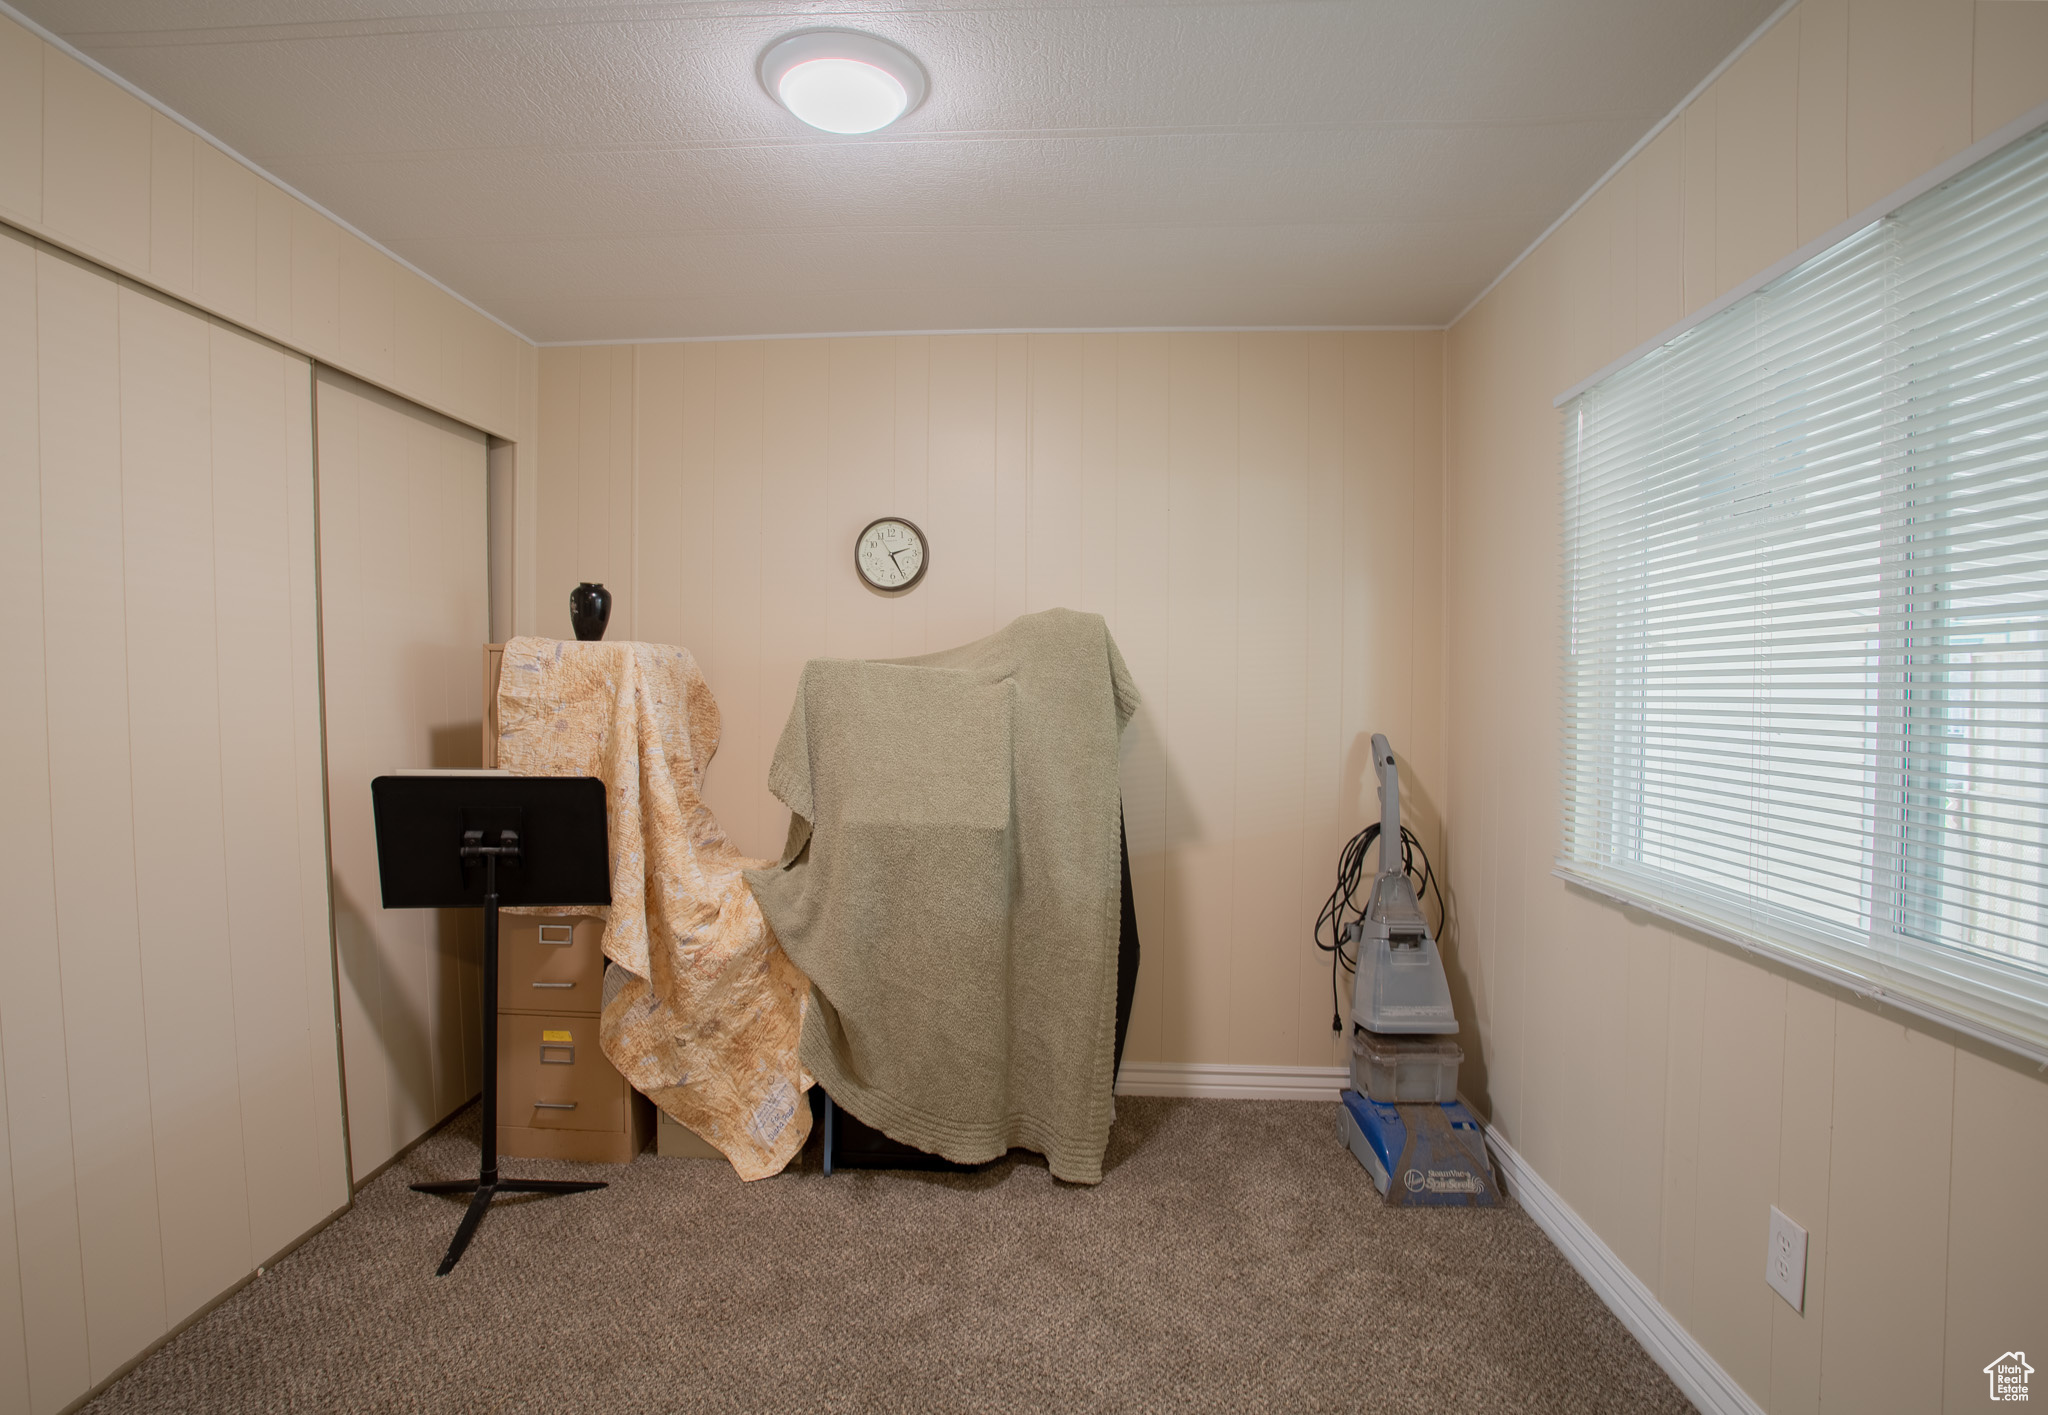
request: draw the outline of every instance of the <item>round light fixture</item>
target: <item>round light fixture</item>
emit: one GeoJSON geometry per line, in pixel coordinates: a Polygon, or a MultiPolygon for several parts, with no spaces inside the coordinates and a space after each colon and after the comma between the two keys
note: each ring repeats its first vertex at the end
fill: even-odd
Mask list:
{"type": "Polygon", "coordinates": [[[767,91],[804,123],[824,131],[841,134],[862,134],[882,129],[916,107],[926,94],[926,77],[912,56],[885,40],[846,30],[815,30],[789,35],[770,46],[760,58],[760,78],[767,91]]]}

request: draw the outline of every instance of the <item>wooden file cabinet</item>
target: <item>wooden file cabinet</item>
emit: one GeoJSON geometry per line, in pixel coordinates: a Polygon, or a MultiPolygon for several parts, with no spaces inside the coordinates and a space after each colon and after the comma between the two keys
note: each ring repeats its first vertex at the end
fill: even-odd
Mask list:
{"type": "MultiPolygon", "coordinates": [[[[645,1149],[654,1129],[653,1104],[634,1090],[603,1055],[598,1036],[603,984],[602,923],[591,916],[555,916],[501,915],[499,947],[498,1143],[502,1155],[610,1163],[626,1163],[645,1149]]],[[[496,766],[496,688],[502,645],[487,645],[484,657],[483,763],[496,766]]]]}

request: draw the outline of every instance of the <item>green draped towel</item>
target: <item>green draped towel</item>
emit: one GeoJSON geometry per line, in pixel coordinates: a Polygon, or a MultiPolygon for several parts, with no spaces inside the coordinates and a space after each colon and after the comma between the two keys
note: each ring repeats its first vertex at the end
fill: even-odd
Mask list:
{"type": "Polygon", "coordinates": [[[839,1104],[894,1139],[960,1163],[988,1162],[1016,1145],[1043,1153],[1059,1179],[1098,1183],[1111,1117],[1121,888],[1118,741],[1139,697],[1102,618],[1059,608],[1023,617],[985,639],[951,650],[898,661],[811,660],[770,769],[770,788],[794,813],[780,864],[745,875],[775,935],[814,988],[799,1051],[804,1066],[839,1104]]]}

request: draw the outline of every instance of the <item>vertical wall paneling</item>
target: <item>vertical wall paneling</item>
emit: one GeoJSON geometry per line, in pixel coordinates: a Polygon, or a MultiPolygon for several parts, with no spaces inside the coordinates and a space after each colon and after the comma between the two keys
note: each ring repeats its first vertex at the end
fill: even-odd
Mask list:
{"type": "MultiPolygon", "coordinates": [[[[969,642],[997,625],[997,395],[998,348],[995,336],[973,335],[934,340],[929,367],[930,413],[929,456],[933,473],[928,486],[928,523],[921,523],[933,545],[932,566],[916,594],[929,597],[924,609],[929,648],[969,642]]],[[[850,574],[850,545],[845,552],[850,574]]]]}
{"type": "MultiPolygon", "coordinates": [[[[1345,462],[1346,335],[1318,334],[1307,336],[1305,383],[1306,394],[1304,568],[1304,624],[1306,656],[1303,668],[1302,758],[1299,767],[1303,804],[1303,871],[1292,919],[1295,938],[1312,937],[1320,907],[1330,890],[1352,811],[1339,803],[1354,793],[1346,770],[1350,747],[1343,721],[1344,653],[1332,649],[1345,641],[1344,569],[1348,552],[1357,549],[1345,536],[1346,467],[1345,462]]],[[[1344,1064],[1343,1038],[1331,1025],[1334,1013],[1348,1013],[1350,999],[1339,986],[1333,993],[1329,956],[1311,948],[1295,951],[1297,1064],[1344,1064]]]]}
{"type": "Polygon", "coordinates": [[[0,215],[35,235],[412,399],[509,439],[520,437],[522,361],[533,357],[531,345],[409,270],[109,80],[5,16],[0,16],[0,215]]]}
{"type": "MultiPolygon", "coordinates": [[[[1167,559],[1176,520],[1169,492],[1170,363],[1168,335],[1134,334],[1107,337],[1114,354],[1117,397],[1115,436],[1116,594],[1112,629],[1143,698],[1122,743],[1121,781],[1137,918],[1143,951],[1125,1054],[1144,1061],[1169,1059],[1164,1020],[1168,978],[1181,964],[1180,940],[1169,930],[1166,898],[1172,841],[1168,826],[1169,766],[1165,728],[1170,704],[1167,640],[1172,611],[1167,559]]],[[[933,609],[933,634],[939,642],[939,610],[933,609]]],[[[935,421],[939,406],[935,364],[935,421]]]]}
{"type": "Polygon", "coordinates": [[[2015,1179],[2048,1174],[2048,1091],[2033,1068],[1966,1043],[1956,1049],[1948,1243],[1943,1410],[1980,1409],[1988,1390],[1982,1368],[2005,1351],[2028,1349],[2048,1312],[2038,1275],[2048,1270],[2048,1225],[2012,1223],[2015,1179]]]}
{"type": "Polygon", "coordinates": [[[1163,978],[1162,1046],[1166,1056],[1213,1063],[1229,1059],[1232,1005],[1233,823],[1236,784],[1235,715],[1243,686],[1238,673],[1240,560],[1238,513],[1241,335],[1213,338],[1177,334],[1168,338],[1167,502],[1174,521],[1167,554],[1166,707],[1163,726],[1169,744],[1165,827],[1169,844],[1164,926],[1171,948],[1163,978]]]}
{"type": "MultiPolygon", "coordinates": [[[[262,331],[283,333],[290,330],[293,293],[292,229],[294,212],[299,204],[273,185],[258,180],[256,210],[256,294],[254,327],[262,331]]],[[[413,386],[433,386],[438,380],[448,391],[448,401],[457,406],[479,407],[484,405],[472,390],[464,389],[458,363],[444,351],[439,367],[429,365],[413,386]]],[[[447,300],[435,291],[436,299],[447,300]]]]}
{"type": "MultiPolygon", "coordinates": [[[[382,1161],[364,1158],[393,1151],[386,1047],[378,1042],[384,987],[372,912],[376,896],[362,894],[358,883],[375,864],[360,853],[368,841],[364,833],[332,829],[330,841],[333,925],[352,1178],[359,1178],[382,1161]]],[[[365,620],[367,595],[361,483],[361,429],[352,403],[320,408],[322,385],[316,382],[318,522],[321,558],[320,607],[324,689],[331,716],[345,703],[351,715],[371,632],[365,620]]],[[[364,807],[355,798],[372,774],[367,754],[377,749],[367,721],[355,731],[330,731],[324,746],[331,820],[361,816],[364,807]],[[355,783],[354,789],[336,790],[337,783],[355,783]]]]}
{"type": "Polygon", "coordinates": [[[346,235],[312,210],[299,205],[291,213],[291,289],[293,342],[299,347],[315,353],[340,348],[339,279],[340,250],[346,235]]]}
{"type": "Polygon", "coordinates": [[[1030,472],[1030,409],[1032,402],[1030,351],[1035,340],[1020,334],[996,335],[995,442],[995,535],[994,558],[995,623],[1005,623],[1026,611],[1029,594],[1030,472]]]}
{"type": "Polygon", "coordinates": [[[1766,1407],[1776,1415],[1812,1415],[1820,1410],[1820,1362],[1826,1319],[1829,1172],[1831,1163],[1836,1009],[1834,997],[1800,985],[1786,987],[1782,1092],[1775,1205],[1809,1234],[1803,1308],[1796,1313],[1788,1304],[1772,1302],[1771,1382],[1766,1407]]]}
{"type": "Polygon", "coordinates": [[[1124,801],[1144,957],[1128,1050],[1133,1059],[1328,1065],[1341,1054],[1329,1031],[1327,970],[1308,933],[1343,839],[1363,822],[1364,732],[1394,732],[1410,765],[1415,823],[1434,848],[1442,763],[1442,341],[1437,335],[1214,335],[897,336],[544,350],[538,592],[547,611],[590,566],[620,566],[619,540],[630,542],[638,599],[614,610],[641,635],[690,647],[720,704],[724,740],[708,775],[707,800],[741,848],[763,857],[779,851],[788,818],[763,783],[804,662],[817,655],[888,657],[949,647],[995,631],[1015,612],[1061,605],[1104,613],[1146,699],[1122,744],[1124,801]],[[862,587],[851,566],[852,541],[867,521],[891,512],[916,520],[932,542],[930,571],[913,593],[884,597],[862,587]],[[630,447],[632,521],[619,531],[608,469],[630,447]]]}
{"type": "Polygon", "coordinates": [[[1647,339],[1676,323],[1685,308],[1683,243],[1685,154],[1683,124],[1678,122],[1657,135],[1630,165],[1636,169],[1636,252],[1634,264],[1636,283],[1635,343],[1647,339]]]}
{"type": "MultiPolygon", "coordinates": [[[[895,419],[886,381],[875,389],[881,405],[868,427],[878,443],[869,457],[872,499],[849,498],[838,484],[848,468],[839,457],[852,428],[838,417],[840,374],[826,342],[772,341],[763,347],[762,505],[774,511],[763,519],[759,691],[736,749],[712,767],[721,791],[753,791],[757,807],[746,847],[762,856],[779,855],[785,818],[759,791],[805,662],[811,657],[840,652],[848,618],[832,591],[857,588],[835,573],[847,564],[853,532],[890,506],[925,524],[890,495],[893,472],[888,454],[895,437],[895,419]]],[[[900,606],[859,589],[860,609],[871,617],[865,631],[897,653],[890,631],[904,617],[889,612],[900,606]]],[[[887,359],[896,340],[868,341],[887,359]]],[[[901,648],[902,653],[920,651],[922,642],[901,648]]],[[[856,448],[852,466],[863,461],[856,448]]]]}
{"type": "Polygon", "coordinates": [[[344,367],[362,370],[362,376],[384,384],[396,381],[394,342],[396,337],[397,267],[381,253],[359,243],[344,241],[340,247],[338,266],[338,309],[337,346],[344,367]]]}
{"type": "Polygon", "coordinates": [[[16,672],[11,691],[0,695],[0,763],[4,763],[5,798],[16,807],[0,813],[0,885],[16,914],[11,945],[0,951],[0,1046],[5,1048],[10,1182],[21,1293],[21,1323],[30,1409],[41,1414],[59,1409],[89,1385],[83,1279],[68,1087],[52,1082],[67,1047],[58,951],[58,920],[49,808],[51,787],[47,684],[43,653],[45,595],[41,484],[38,256],[32,243],[0,230],[0,358],[0,400],[5,400],[0,452],[0,583],[14,612],[0,616],[0,640],[16,672]]]}
{"type": "Polygon", "coordinates": [[[779,853],[781,834],[772,824],[774,805],[761,792],[772,750],[766,718],[762,700],[763,510],[767,351],[761,343],[715,345],[712,374],[716,410],[713,416],[712,495],[709,510],[712,624],[700,661],[721,708],[724,738],[706,785],[705,800],[743,851],[758,858],[779,853]]]}
{"type": "MultiPolygon", "coordinates": [[[[827,533],[832,541],[848,545],[867,523],[894,506],[896,413],[894,393],[896,374],[894,340],[885,339],[839,339],[825,342],[826,477],[827,533]]],[[[873,658],[891,655],[894,600],[871,591],[855,575],[839,574],[820,578],[827,615],[827,653],[836,657],[873,658]]],[[[769,360],[764,368],[764,429],[761,470],[764,481],[773,476],[775,434],[769,431],[787,408],[782,402],[790,385],[776,375],[797,372],[780,361],[769,360]]],[[[786,560],[776,547],[784,502],[763,502],[759,557],[765,565],[786,560]]],[[[778,692],[770,699],[764,678],[760,703],[764,744],[780,730],[773,704],[788,705],[790,693],[778,692]]],[[[769,645],[764,631],[764,670],[769,645]]]]}
{"type": "Polygon", "coordinates": [[[254,326],[257,315],[257,209],[260,178],[210,145],[202,145],[196,155],[197,270],[196,297],[201,304],[238,323],[254,326]]]}
{"type": "Polygon", "coordinates": [[[1574,365],[1597,366],[1599,344],[1596,335],[1604,303],[1597,288],[1599,273],[1605,269],[1609,248],[1602,220],[1616,193],[1612,183],[1591,195],[1584,205],[1562,224],[1547,249],[1551,257],[1569,267],[1572,286],[1588,290],[1588,300],[1557,309],[1560,342],[1574,365]]]}
{"type": "Polygon", "coordinates": [[[1847,100],[1847,191],[1849,212],[1858,212],[1964,147],[1972,140],[1973,0],[1849,0],[1847,100]]]}
{"type": "Polygon", "coordinates": [[[218,622],[193,632],[194,608],[217,610],[213,422],[209,324],[162,300],[125,288],[119,292],[123,519],[128,732],[131,746],[136,889],[143,987],[153,1014],[169,1023],[147,1031],[147,1085],[155,1134],[154,1168],[165,1224],[162,1236],[167,1317],[175,1323],[254,1266],[241,1088],[237,1065],[238,1013],[230,935],[224,791],[223,703],[217,657],[218,622]]]}
{"type": "MultiPolygon", "coordinates": [[[[297,890],[310,1088],[304,1108],[314,1132],[314,1152],[304,1157],[321,1179],[307,1188],[308,1204],[336,1209],[348,1202],[350,1186],[341,1066],[341,1046],[328,833],[328,805],[320,638],[295,626],[290,642],[293,739],[293,808],[297,826],[297,890]]],[[[313,368],[301,359],[279,358],[275,371],[284,411],[287,499],[288,595],[293,626],[320,625],[313,368]]],[[[279,1124],[295,1125],[292,1117],[277,1117],[279,1124]]]]}
{"type": "Polygon", "coordinates": [[[487,451],[488,557],[490,640],[498,644],[514,636],[517,538],[515,512],[517,501],[517,451],[513,444],[493,440],[487,451]]]}
{"type": "MultiPolygon", "coordinates": [[[[1116,457],[1117,415],[1116,344],[1110,339],[1091,339],[1083,342],[1081,382],[1081,481],[1079,510],[1080,586],[1077,608],[1111,617],[1116,611],[1117,515],[1116,457]]],[[[929,359],[929,341],[923,341],[929,359]]]]}
{"type": "Polygon", "coordinates": [[[317,379],[321,608],[325,654],[328,792],[351,1159],[359,1180],[475,1094],[476,1077],[476,921],[460,914],[380,908],[368,783],[377,775],[404,767],[475,767],[480,752],[475,657],[488,633],[486,451],[483,435],[324,369],[317,379]]]}
{"type": "MultiPolygon", "coordinates": [[[[11,20],[0,19],[0,215],[53,248],[0,231],[0,355],[6,366],[0,509],[15,679],[5,708],[5,886],[16,920],[0,973],[0,1406],[58,1410],[347,1201],[327,860],[310,363],[154,293],[162,291],[532,446],[539,367],[530,347],[11,20]]],[[[475,525],[480,605],[483,489],[480,436],[442,429],[372,447],[412,454],[426,491],[379,463],[364,472],[411,546],[425,597],[462,621],[394,626],[354,613],[380,640],[378,704],[420,728],[392,749],[344,741],[341,754],[381,766],[413,747],[424,762],[475,751],[473,654],[488,625],[470,614],[466,554],[445,553],[475,525]],[[457,666],[444,686],[418,667],[436,653],[457,666]]],[[[439,1019],[473,1014],[478,984],[465,930],[425,920],[425,947],[377,977],[372,1000],[406,1069],[379,1077],[383,1127],[370,1135],[408,1139],[474,1089],[474,1039],[439,1019]]]]}
{"type": "MultiPolygon", "coordinates": [[[[1446,742],[1442,705],[1447,661],[1445,602],[1447,572],[1444,539],[1444,366],[1442,341],[1434,336],[1404,335],[1411,356],[1409,472],[1394,468],[1395,477],[1409,481],[1410,595],[1411,641],[1404,730],[1411,773],[1416,777],[1413,813],[1405,818],[1435,858],[1440,858],[1446,742]]],[[[1632,241],[1632,222],[1624,229],[1632,241]]]]}
{"type": "Polygon", "coordinates": [[[26,1411],[32,1408],[26,1345],[14,1191],[6,1109],[4,1048],[0,1048],[0,1399],[10,1409],[26,1411]]]}
{"type": "Polygon", "coordinates": [[[2020,117],[2041,102],[2041,76],[2048,71],[2048,7],[2011,0],[1979,0],[1974,11],[1974,59],[1972,77],[1973,139],[1980,139],[2020,117]]]}
{"type": "Polygon", "coordinates": [[[151,215],[149,269],[152,282],[174,294],[190,297],[193,293],[196,234],[195,175],[198,141],[191,132],[159,113],[151,113],[151,215]]]}
{"type": "Polygon", "coordinates": [[[1802,0],[1797,18],[1799,49],[1797,129],[1798,219],[1795,246],[1813,240],[1848,217],[1847,168],[1848,0],[1802,0]]]}
{"type": "Polygon", "coordinates": [[[1742,54],[1715,85],[1715,264],[1717,289],[1727,290],[1799,245],[1798,129],[1801,26],[1796,17],[1771,29],[1742,54]]]}
{"type": "Polygon", "coordinates": [[[42,203],[43,93],[42,42],[25,29],[10,23],[0,23],[0,215],[32,223],[40,220],[42,203]]]}
{"type": "MultiPolygon", "coordinates": [[[[522,341],[513,349],[506,377],[510,378],[515,427],[513,447],[514,464],[513,529],[513,633],[539,633],[539,606],[536,594],[539,510],[538,466],[540,459],[540,350],[522,341]]],[[[481,331],[471,337],[482,338],[481,331]]]]}
{"type": "MultiPolygon", "coordinates": [[[[538,350],[540,374],[539,465],[546,470],[536,486],[537,520],[549,533],[537,534],[535,554],[536,632],[557,637],[571,637],[566,597],[580,580],[578,559],[581,537],[569,531],[576,525],[580,476],[581,381],[580,366],[585,349],[553,348],[538,350]]],[[[678,556],[688,545],[678,543],[678,556]]]]}
{"type": "Polygon", "coordinates": [[[1027,342],[1029,388],[1026,541],[1026,610],[1032,611],[1055,606],[1078,607],[1082,599],[1083,518],[1084,352],[1089,340],[1079,335],[1036,336],[1027,342]]]}
{"type": "MultiPolygon", "coordinates": [[[[711,344],[685,345],[680,396],[684,418],[680,454],[680,480],[683,500],[682,521],[675,556],[681,576],[681,627],[678,641],[692,647],[708,643],[715,607],[717,563],[713,554],[715,529],[710,509],[713,505],[716,469],[717,349],[711,344]]],[[[548,391],[544,379],[541,390],[542,424],[544,428],[548,391]]]]}
{"type": "Polygon", "coordinates": [[[164,1330],[165,1309],[136,893],[124,598],[118,286],[72,259],[40,257],[38,299],[43,460],[44,651],[49,709],[50,819],[56,875],[59,958],[89,1344],[95,1381],[164,1330]]]}
{"type": "MultiPolygon", "coordinates": [[[[896,364],[893,383],[894,425],[893,432],[894,460],[890,504],[922,529],[926,524],[930,478],[930,366],[932,339],[915,336],[891,340],[896,364]]],[[[922,653],[932,646],[927,639],[926,600],[914,597],[890,618],[891,652],[895,657],[922,653]]]]}
{"type": "Polygon", "coordinates": [[[634,460],[636,439],[634,421],[637,406],[633,400],[635,349],[620,348],[612,350],[612,385],[617,392],[609,410],[609,456],[605,469],[607,583],[625,588],[629,596],[619,628],[621,634],[639,638],[637,609],[630,594],[637,577],[633,531],[635,508],[634,460]]]}
{"type": "Polygon", "coordinates": [[[2048,1089],[2034,1069],[1575,892],[1549,877],[1558,831],[1557,622],[1558,392],[1598,368],[1603,342],[1591,333],[1618,284],[1635,281],[1637,340],[1645,340],[2048,97],[2048,6],[1991,0],[1803,0],[1623,169],[1610,190],[1634,193],[1633,261],[1626,259],[1599,193],[1448,331],[1447,555],[1450,876],[1458,893],[1453,977],[1472,977],[1470,1046],[1483,1052],[1463,1077],[1504,1133],[1763,1409],[1788,1412],[1970,1409],[1983,1400],[1983,1364],[2039,1327],[2038,1272],[2048,1222],[2009,1186],[2044,1163],[2035,1152],[2048,1089]],[[1806,1310],[1794,1313],[1762,1281],[1768,1206],[1775,1205],[1809,1230],[1806,1310]],[[1913,1141],[1901,1144],[1900,1116],[1912,1115],[1913,1141]]]}
{"type": "Polygon", "coordinates": [[[1635,230],[1637,207],[1635,189],[1641,174],[1631,166],[1617,175],[1616,180],[1603,189],[1605,266],[1594,282],[1602,287],[1602,297],[1591,308],[1597,356],[1602,364],[1624,353],[1637,342],[1635,332],[1637,285],[1634,266],[1639,246],[1635,230]]]}
{"type": "Polygon", "coordinates": [[[1299,767],[1306,745],[1308,558],[1309,400],[1308,335],[1260,334],[1239,337],[1240,448],[1258,449],[1251,457],[1240,454],[1233,519],[1236,526],[1236,692],[1233,739],[1229,987],[1232,999],[1226,1057],[1263,1064],[1297,1065],[1299,1041],[1298,968],[1274,965],[1307,946],[1295,903],[1305,867],[1305,783],[1299,767]]]}
{"type": "Polygon", "coordinates": [[[392,358],[392,381],[402,386],[418,386],[430,380],[445,354],[446,332],[440,317],[441,292],[406,281],[394,281],[393,293],[392,358]]]}
{"type": "Polygon", "coordinates": [[[1761,1235],[1767,1231],[1769,1207],[1778,1194],[1782,1108],[1786,985],[1783,977],[1731,953],[1716,951],[1707,954],[1699,1112],[1699,1145],[1702,1156],[1712,1157],[1712,1180],[1697,1186],[1697,1231],[1733,1239],[1699,1244],[1694,1254],[1693,1315],[1690,1327],[1730,1374],[1759,1402],[1770,1398],[1774,1293],[1758,1280],[1761,1235]]]}
{"type": "Polygon", "coordinates": [[[1904,1415],[1941,1408],[1946,1298],[1956,1052],[1946,1039],[1906,1027],[1861,1005],[1842,1004],[1837,1009],[1833,1107],[1834,1150],[1828,1181],[1828,1284],[1821,1372],[1821,1408],[1904,1415]],[[1907,1147],[1893,1143],[1898,1115],[1912,1115],[1921,1140],[1907,1147]]]}
{"type": "MultiPolygon", "coordinates": [[[[1552,1161],[1559,1191],[1583,1218],[1603,1231],[1615,1231],[1626,1208],[1618,1165],[1594,1162],[1592,1156],[1617,1154],[1623,1147],[1623,1136],[1640,1122],[1623,1111],[1630,1037],[1622,1020],[1630,997],[1629,940],[1621,935],[1585,929],[1586,947],[1555,950],[1543,963],[1548,987],[1537,1006],[1555,1016],[1543,1049],[1544,1074],[1579,1078],[1574,1085],[1544,1084],[1539,1112],[1557,1137],[1557,1153],[1552,1161]]],[[[1595,907],[1588,900],[1555,901],[1564,931],[1578,933],[1577,920],[1595,907]]]]}
{"type": "Polygon", "coordinates": [[[634,579],[623,589],[634,611],[635,636],[655,642],[687,643],[683,628],[687,620],[683,566],[703,553],[702,528],[685,525],[682,472],[686,344],[663,344],[640,350],[634,364],[633,407],[640,412],[634,451],[634,493],[639,510],[632,527],[634,579]]]}
{"type": "MultiPolygon", "coordinates": [[[[576,565],[578,581],[605,582],[625,588],[625,565],[615,564],[611,552],[613,464],[623,450],[615,445],[613,408],[615,401],[629,395],[630,389],[616,386],[620,361],[632,359],[631,349],[597,348],[582,351],[577,450],[578,489],[575,503],[577,532],[576,565]]],[[[616,602],[613,612],[622,632],[626,629],[634,610],[616,602]]]]}
{"type": "Polygon", "coordinates": [[[228,862],[227,931],[234,981],[253,1250],[259,1261],[306,1229],[304,1192],[324,1195],[323,1214],[345,1201],[315,1123],[330,1112],[332,1015],[323,977],[308,990],[308,949],[277,946],[325,915],[307,907],[302,856],[306,843],[279,823],[306,821],[304,754],[317,743],[315,706],[300,692],[302,653],[279,652],[312,604],[293,588],[295,547],[311,533],[310,505],[278,471],[310,472],[303,438],[310,430],[302,408],[309,380],[305,363],[217,326],[211,332],[216,611],[228,862]]]}
{"type": "MultiPolygon", "coordinates": [[[[1382,339],[1346,341],[1344,437],[1347,480],[1344,499],[1342,736],[1346,750],[1340,777],[1343,834],[1350,835],[1378,813],[1377,779],[1371,767],[1369,735],[1383,732],[1405,764],[1404,818],[1428,796],[1427,769],[1419,767],[1411,710],[1415,686],[1416,608],[1414,521],[1416,498],[1416,348],[1414,340],[1397,335],[1382,339]]],[[[1424,690],[1432,717],[1440,707],[1432,690],[1424,690]]],[[[1325,856],[1324,872],[1333,873],[1334,857],[1325,856]]],[[[1377,853],[1366,868],[1377,869],[1377,853]]]]}
{"type": "MultiPolygon", "coordinates": [[[[1717,172],[1717,83],[1693,101],[1678,122],[1682,128],[1684,152],[1683,249],[1684,305],[1689,310],[1702,306],[1720,293],[1715,239],[1718,219],[1715,183],[1717,172]]],[[[1598,365],[1584,365],[1589,371],[1598,365]]]]}
{"type": "Polygon", "coordinates": [[[1636,1273],[1651,1274],[1658,1272],[1659,1224],[1664,1175],[1664,1124],[1669,1054],[1666,1038],[1671,1002],[1669,941],[1660,932],[1638,926],[1627,932],[1627,981],[1621,1030],[1624,1035],[1617,1114],[1619,1134],[1614,1137],[1617,1160],[1612,1169],[1617,1192],[1610,1245],[1636,1273]]]}
{"type": "Polygon", "coordinates": [[[43,44],[43,89],[42,222],[53,236],[121,270],[146,274],[150,245],[151,114],[148,106],[68,56],[43,44]]]}
{"type": "Polygon", "coordinates": [[[4,1084],[4,1213],[0,1220],[0,1388],[10,1409],[60,1410],[345,1203],[319,788],[319,703],[301,688],[318,653],[310,557],[312,507],[310,378],[304,361],[53,248],[0,232],[0,429],[0,522],[10,604],[6,646],[16,667],[0,736],[8,809],[0,866],[15,921],[0,959],[0,1084],[4,1084]]]}
{"type": "Polygon", "coordinates": [[[1701,1165],[1699,1122],[1704,1061],[1704,1011],[1707,953],[1693,940],[1682,940],[1671,946],[1665,1141],[1661,1217],[1660,1263],[1654,1290],[1663,1307],[1688,1326],[1692,1320],[1697,1231],[1697,1210],[1701,1165]]]}

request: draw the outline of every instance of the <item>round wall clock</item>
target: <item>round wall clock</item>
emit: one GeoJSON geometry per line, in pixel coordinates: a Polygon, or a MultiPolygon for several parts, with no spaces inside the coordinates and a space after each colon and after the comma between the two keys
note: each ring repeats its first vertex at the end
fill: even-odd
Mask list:
{"type": "Polygon", "coordinates": [[[855,567],[862,580],[874,589],[886,592],[907,591],[920,581],[929,565],[928,547],[922,532],[912,523],[900,517],[884,517],[871,522],[858,536],[855,549],[855,567]]]}

